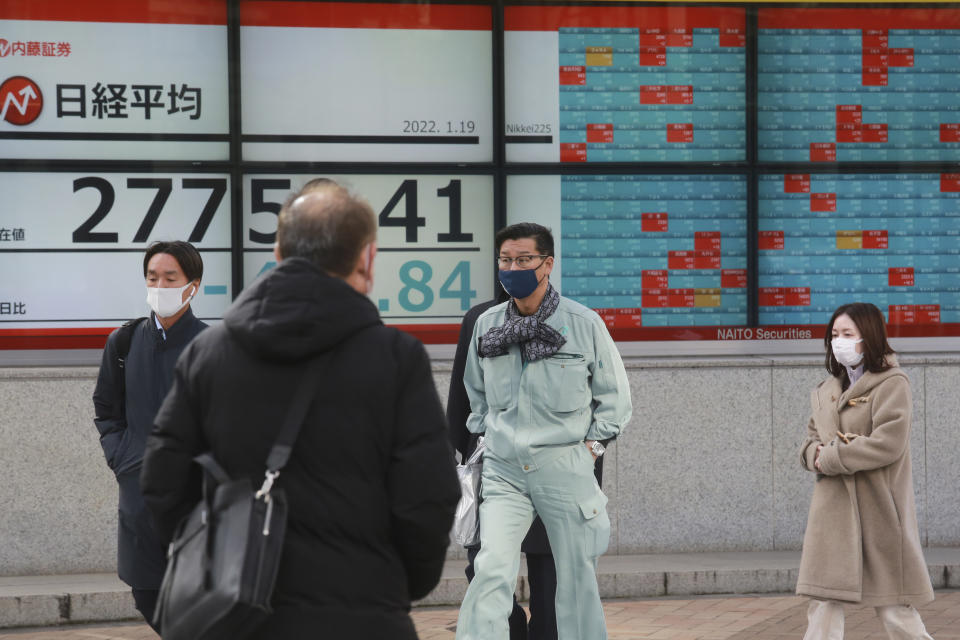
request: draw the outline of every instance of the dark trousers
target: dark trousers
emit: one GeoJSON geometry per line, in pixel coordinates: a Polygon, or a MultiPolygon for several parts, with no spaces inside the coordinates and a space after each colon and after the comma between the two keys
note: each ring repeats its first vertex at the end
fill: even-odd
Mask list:
{"type": "Polygon", "coordinates": [[[160,635],[160,627],[153,624],[153,619],[159,594],[159,589],[132,589],[132,593],[135,603],[135,607],[144,617],[146,621],[157,634],[160,635]]]}
{"type": "MultiPolygon", "coordinates": [[[[514,596],[513,608],[509,617],[510,640],[558,640],[555,603],[557,580],[553,555],[546,554],[528,554],[526,556],[528,572],[530,615],[529,626],[525,612],[514,596]]],[[[474,561],[479,551],[479,546],[467,549],[468,564],[465,571],[468,581],[472,581],[474,574],[474,561]]]]}

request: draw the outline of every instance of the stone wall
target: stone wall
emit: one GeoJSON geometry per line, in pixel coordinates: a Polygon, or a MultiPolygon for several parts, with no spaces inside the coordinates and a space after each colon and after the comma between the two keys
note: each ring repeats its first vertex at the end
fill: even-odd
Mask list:
{"type": "MultiPolygon", "coordinates": [[[[728,358],[626,358],[635,414],[621,438],[609,449],[603,474],[613,530],[609,554],[799,549],[814,478],[799,468],[797,452],[809,415],[809,391],[824,375],[821,358],[806,356],[728,358]]],[[[0,506],[0,575],[94,572],[115,570],[116,486],[104,462],[92,418],[91,398],[97,371],[95,367],[0,367],[0,506]]],[[[911,450],[921,537],[924,546],[960,546],[960,468],[953,459],[960,448],[960,395],[960,355],[915,354],[901,357],[914,389],[914,415],[911,450]]],[[[443,398],[449,385],[450,361],[436,360],[433,373],[443,398]]]]}

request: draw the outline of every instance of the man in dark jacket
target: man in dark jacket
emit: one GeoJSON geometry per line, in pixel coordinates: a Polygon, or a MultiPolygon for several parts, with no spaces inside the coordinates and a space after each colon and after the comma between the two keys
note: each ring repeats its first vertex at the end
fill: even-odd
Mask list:
{"type": "Polygon", "coordinates": [[[187,242],[155,242],[148,249],[142,262],[147,286],[147,301],[153,311],[150,316],[115,331],[108,337],[94,394],[95,422],[108,465],[116,475],[119,486],[118,576],[131,587],[136,607],[151,625],[160,585],[166,565],[166,548],[152,524],[141,494],[139,478],[146,440],[158,410],[172,383],[175,362],[190,341],[207,326],[193,315],[189,303],[199,289],[204,267],[199,252],[187,242]]]}
{"type": "Polygon", "coordinates": [[[317,356],[325,360],[323,379],[277,485],[285,490],[289,504],[288,528],[273,601],[274,612],[251,636],[258,638],[416,639],[416,632],[409,614],[411,600],[424,597],[439,582],[459,490],[443,416],[424,346],[411,336],[384,326],[367,294],[372,288],[376,222],[371,207],[336,184],[315,186],[286,204],[279,216],[276,252],[279,265],[247,288],[225,314],[223,324],[208,331],[185,352],[176,369],[174,386],[160,412],[148,444],[142,478],[145,497],[166,539],[199,498],[199,473],[191,458],[208,450],[230,476],[261,483],[268,453],[300,376],[317,356]]]}

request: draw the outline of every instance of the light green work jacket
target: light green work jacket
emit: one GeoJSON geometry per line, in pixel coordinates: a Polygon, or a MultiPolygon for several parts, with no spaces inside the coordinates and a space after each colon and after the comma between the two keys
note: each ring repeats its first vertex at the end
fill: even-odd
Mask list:
{"type": "Polygon", "coordinates": [[[463,382],[472,406],[466,425],[472,433],[486,433],[485,446],[499,458],[518,462],[526,472],[533,471],[567,451],[569,445],[588,440],[604,440],[617,437],[631,416],[632,408],[628,381],[620,355],[602,320],[593,310],[562,296],[558,308],[545,322],[566,337],[566,343],[552,357],[532,362],[523,362],[520,345],[510,345],[507,354],[494,357],[480,357],[477,349],[479,339],[491,328],[504,324],[508,301],[488,310],[477,319],[468,353],[463,382]]]}

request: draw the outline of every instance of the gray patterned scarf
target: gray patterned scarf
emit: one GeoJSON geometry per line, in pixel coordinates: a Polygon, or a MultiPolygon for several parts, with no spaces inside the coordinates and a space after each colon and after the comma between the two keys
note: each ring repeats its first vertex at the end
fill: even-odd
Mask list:
{"type": "Polygon", "coordinates": [[[567,341],[558,331],[544,322],[557,310],[560,296],[550,284],[540,306],[534,315],[521,316],[513,299],[509,302],[506,311],[506,318],[502,326],[490,328],[479,340],[478,350],[480,357],[494,357],[507,354],[509,344],[520,344],[523,359],[528,363],[551,356],[567,341]]]}

